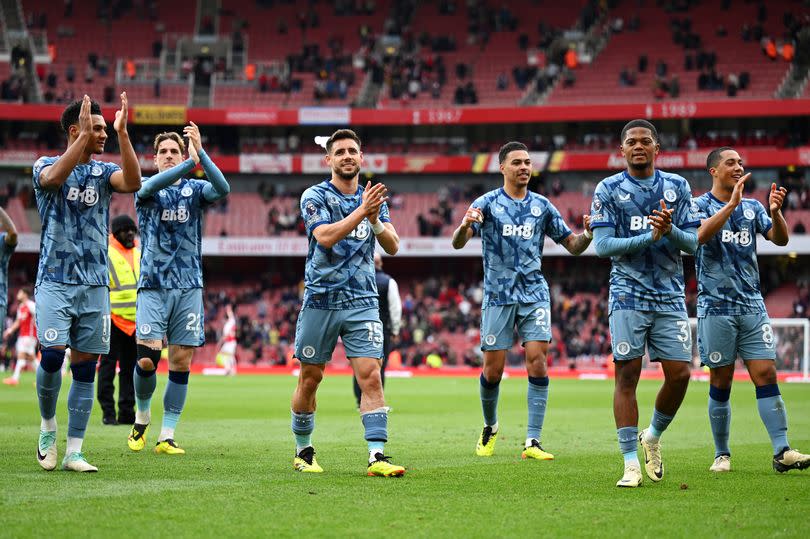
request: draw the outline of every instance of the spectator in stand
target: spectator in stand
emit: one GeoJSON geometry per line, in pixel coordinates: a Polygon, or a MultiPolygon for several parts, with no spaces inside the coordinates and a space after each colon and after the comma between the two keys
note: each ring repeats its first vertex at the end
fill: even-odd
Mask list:
{"type": "Polygon", "coordinates": [[[69,61],[65,69],[65,76],[68,83],[73,83],[75,79],[75,68],[72,62],[69,61]]]}
{"type": "Polygon", "coordinates": [[[634,72],[630,71],[628,67],[624,66],[621,71],[619,77],[619,81],[620,85],[625,86],[635,86],[636,82],[636,76],[634,72]]]}
{"type": "Polygon", "coordinates": [[[648,58],[646,54],[642,54],[639,56],[638,63],[638,72],[641,73],[645,73],[647,69],[648,65],[648,58]]]}
{"type": "Polygon", "coordinates": [[[673,75],[669,83],[669,93],[670,97],[674,98],[678,98],[680,95],[680,84],[678,75],[673,75]]]}
{"type": "Polygon", "coordinates": [[[794,58],[795,54],[794,46],[793,46],[792,42],[788,41],[783,44],[781,48],[781,55],[783,59],[787,62],[792,62],[794,58]]]}
{"type": "Polygon", "coordinates": [[[776,44],[773,38],[766,36],[761,39],[761,43],[763,52],[767,57],[773,61],[775,61],[778,56],[776,44]]]}
{"type": "Polygon", "coordinates": [[[667,63],[660,59],[656,62],[656,75],[663,78],[667,76],[668,67],[667,63]]]}
{"type": "Polygon", "coordinates": [[[730,73],[727,78],[727,83],[726,88],[728,97],[736,97],[739,87],[739,80],[738,76],[734,73],[730,73]]]}

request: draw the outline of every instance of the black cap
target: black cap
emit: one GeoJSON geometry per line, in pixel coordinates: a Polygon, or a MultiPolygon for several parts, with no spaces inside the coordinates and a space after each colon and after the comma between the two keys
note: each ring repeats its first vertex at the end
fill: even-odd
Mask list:
{"type": "Polygon", "coordinates": [[[134,229],[137,233],[137,227],[135,221],[128,215],[119,215],[112,219],[111,224],[111,230],[113,235],[117,234],[121,231],[128,229],[134,229]]]}

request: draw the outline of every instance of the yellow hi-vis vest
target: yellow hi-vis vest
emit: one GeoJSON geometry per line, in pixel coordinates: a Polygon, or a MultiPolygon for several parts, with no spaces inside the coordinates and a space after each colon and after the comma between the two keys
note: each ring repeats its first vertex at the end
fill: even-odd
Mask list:
{"type": "Polygon", "coordinates": [[[121,252],[111,243],[108,253],[108,264],[110,280],[110,291],[111,313],[127,320],[134,322],[136,318],[137,283],[140,269],[140,251],[136,246],[132,251],[132,266],[121,252]]]}

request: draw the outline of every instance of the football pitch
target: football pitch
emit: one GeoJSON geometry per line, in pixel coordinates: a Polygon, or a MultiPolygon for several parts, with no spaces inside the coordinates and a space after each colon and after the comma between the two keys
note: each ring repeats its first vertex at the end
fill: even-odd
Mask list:
{"type": "MultiPolygon", "coordinates": [[[[0,484],[0,537],[260,537],[598,537],[632,535],[648,537],[807,537],[810,470],[778,474],[771,469],[771,446],[759,418],[751,382],[737,382],[732,393],[732,473],[717,476],[708,471],[714,455],[706,408],[708,384],[693,381],[681,410],[662,440],[666,477],[657,485],[646,479],[639,489],[619,489],[614,486],[623,473],[611,409],[612,381],[552,380],[542,445],[557,456],[555,461],[522,461],[520,456],[526,425],[526,378],[503,380],[499,414],[501,430],[493,458],[477,458],[473,452],[482,424],[476,378],[431,378],[389,379],[386,388],[390,413],[388,454],[409,469],[402,479],[365,476],[367,452],[348,377],[327,375],[321,386],[313,440],[324,474],[298,474],[291,469],[294,445],[290,430],[289,401],[296,379],[282,376],[191,377],[188,401],[175,437],[188,454],[179,457],[131,452],[126,445],[128,426],[102,426],[99,406],[93,410],[84,449],[89,461],[100,468],[96,475],[43,470],[37,464],[35,454],[39,420],[32,374],[24,375],[19,387],[0,387],[0,484]]],[[[788,408],[790,444],[806,453],[810,448],[810,385],[784,383],[780,386],[788,408]]],[[[638,389],[642,427],[648,423],[659,381],[642,381],[638,389]]],[[[70,381],[65,379],[57,412],[59,459],[63,456],[67,423],[65,402],[70,381]]],[[[153,421],[160,422],[165,373],[153,400],[153,421]]],[[[150,429],[148,447],[153,447],[159,424],[150,429]]]]}

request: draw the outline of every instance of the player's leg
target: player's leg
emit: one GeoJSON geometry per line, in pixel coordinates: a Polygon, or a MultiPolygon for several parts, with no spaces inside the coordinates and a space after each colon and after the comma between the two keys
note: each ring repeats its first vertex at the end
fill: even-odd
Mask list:
{"type": "Polygon", "coordinates": [[[734,365],[737,355],[737,340],[738,330],[734,316],[706,316],[698,319],[698,348],[702,365],[707,366],[710,370],[710,382],[708,404],[708,414],[715,446],[715,454],[713,463],[710,467],[711,472],[726,472],[731,470],[729,441],[731,418],[730,394],[734,372],[734,365]]]}
{"type": "Polygon", "coordinates": [[[484,422],[484,426],[479,437],[476,447],[476,456],[493,456],[499,429],[497,411],[499,399],[499,389],[505,365],[507,350],[512,347],[515,322],[518,308],[516,304],[501,306],[487,306],[482,311],[480,334],[484,361],[482,372],[479,378],[479,392],[484,422]]]}
{"type": "Polygon", "coordinates": [[[133,374],[133,384],[136,405],[135,420],[127,440],[128,447],[134,451],[140,451],[145,447],[148,428],[151,422],[151,400],[157,385],[156,370],[161,357],[163,339],[167,329],[169,299],[165,291],[153,289],[139,289],[136,316],[136,352],[137,360],[133,374]]]}
{"type": "Polygon", "coordinates": [[[65,346],[69,343],[72,314],[71,298],[69,286],[59,283],[43,282],[35,288],[35,300],[38,306],[35,316],[39,339],[43,343],[42,359],[36,373],[36,387],[41,419],[37,456],[39,464],[46,470],[54,470],[57,464],[56,430],[57,426],[55,413],[62,382],[61,368],[65,358],[65,346]]]}
{"type": "Polygon", "coordinates": [[[164,391],[163,404],[164,410],[161,429],[154,451],[158,454],[180,455],[185,454],[185,450],[179,447],[175,441],[175,431],[185,405],[187,395],[191,361],[195,347],[183,345],[169,344],[169,369],[168,380],[164,391]]]}
{"type": "Polygon", "coordinates": [[[525,358],[528,378],[527,399],[528,418],[527,425],[527,433],[522,458],[532,458],[542,460],[551,460],[555,457],[543,449],[540,442],[548,400],[549,382],[547,367],[547,356],[551,334],[550,305],[546,302],[533,305],[520,305],[517,315],[517,321],[518,331],[525,350],[525,358]]]}
{"type": "Polygon", "coordinates": [[[368,449],[368,475],[389,477],[405,475],[405,468],[391,463],[384,451],[384,446],[388,439],[388,408],[386,408],[380,372],[383,353],[383,328],[376,308],[358,308],[341,313],[340,335],[361,390],[360,412],[368,449]]]}
{"type": "Polygon", "coordinates": [[[648,342],[648,348],[651,361],[660,361],[664,375],[664,382],[656,398],[655,406],[649,427],[643,430],[639,437],[645,459],[645,469],[649,478],[654,481],[660,481],[665,473],[661,454],[660,439],[663,433],[672,421],[685,396],[690,376],[692,353],[691,333],[686,312],[656,312],[651,314],[653,321],[648,342]]]}
{"type": "Polygon", "coordinates": [[[624,462],[624,475],[616,484],[620,487],[638,487],[642,482],[641,470],[637,452],[638,444],[638,409],[636,390],[641,370],[641,358],[644,354],[647,335],[652,323],[651,317],[640,311],[618,310],[610,313],[609,321],[615,370],[614,377],[614,391],[613,408],[619,446],[624,462]]]}
{"type": "Polygon", "coordinates": [[[25,353],[26,347],[26,337],[18,337],[15,348],[16,350],[16,355],[15,366],[11,377],[4,379],[4,383],[8,385],[18,385],[21,372],[27,365],[27,354],[25,353]]]}
{"type": "Polygon", "coordinates": [[[99,355],[109,353],[110,335],[109,294],[107,286],[73,285],[76,291],[75,299],[76,313],[70,335],[72,384],[68,395],[68,429],[66,453],[62,463],[63,469],[84,472],[94,472],[98,469],[87,462],[82,451],[83,442],[95,398],[94,384],[99,355]]]}
{"type": "Polygon", "coordinates": [[[185,454],[184,450],[177,445],[174,439],[175,429],[184,408],[188,389],[190,367],[194,348],[204,344],[202,288],[167,290],[169,301],[167,336],[169,345],[169,377],[164,394],[164,412],[161,431],[155,449],[157,454],[185,454]]]}
{"type": "Polygon", "coordinates": [[[300,361],[300,371],[297,385],[292,397],[291,408],[291,427],[295,440],[296,447],[293,468],[297,471],[311,473],[319,473],[323,471],[315,459],[315,451],[311,440],[315,425],[316,399],[317,390],[322,379],[326,364],[331,358],[339,333],[339,327],[333,319],[339,314],[335,311],[308,308],[304,308],[300,311],[296,326],[294,357],[300,361]]]}
{"type": "MultiPolygon", "coordinates": [[[[380,376],[383,389],[385,385],[385,371],[391,349],[391,340],[389,334],[384,334],[383,343],[383,356],[380,371],[380,376]]],[[[362,392],[358,383],[356,376],[352,376],[353,391],[354,393],[358,410],[360,409],[360,405],[362,392]]]]}
{"type": "Polygon", "coordinates": [[[787,436],[788,425],[786,407],[779,389],[775,361],[775,343],[772,329],[767,313],[740,316],[740,354],[745,363],[755,387],[758,411],[761,419],[766,428],[772,444],[774,454],[773,461],[773,468],[780,473],[793,469],[805,469],[810,467],[810,455],[803,454],[790,447],[787,436]]]}
{"type": "Polygon", "coordinates": [[[102,355],[99,362],[98,377],[97,398],[103,414],[102,420],[104,424],[114,425],[117,424],[115,407],[114,390],[115,390],[114,383],[117,362],[121,352],[117,328],[113,325],[111,326],[110,353],[102,355]]]}

